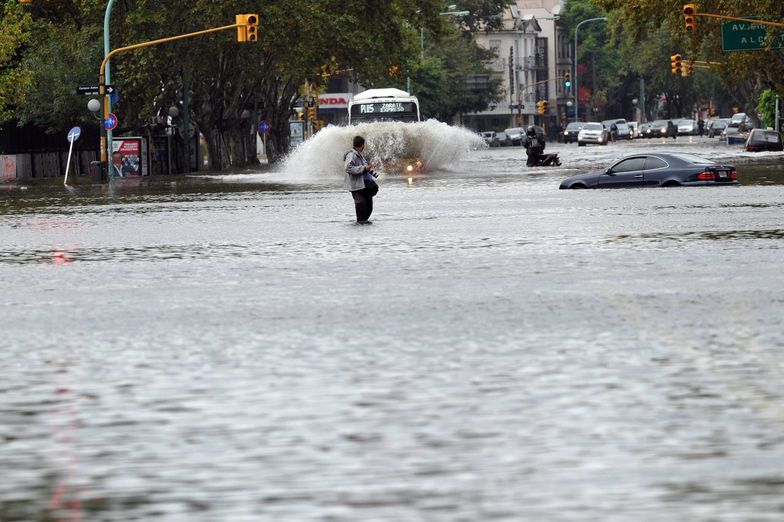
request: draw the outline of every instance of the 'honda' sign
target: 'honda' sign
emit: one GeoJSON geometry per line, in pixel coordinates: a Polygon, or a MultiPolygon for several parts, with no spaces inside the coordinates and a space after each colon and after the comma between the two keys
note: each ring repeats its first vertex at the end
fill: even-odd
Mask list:
{"type": "Polygon", "coordinates": [[[324,93],[319,96],[319,107],[322,109],[347,109],[349,103],[353,98],[353,94],[349,93],[324,93]]]}

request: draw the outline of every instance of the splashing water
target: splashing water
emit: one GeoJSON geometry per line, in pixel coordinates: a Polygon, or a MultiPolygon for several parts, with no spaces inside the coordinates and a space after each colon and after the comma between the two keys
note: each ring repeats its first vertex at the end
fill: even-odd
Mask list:
{"type": "Polygon", "coordinates": [[[285,161],[283,170],[287,176],[304,177],[343,176],[344,155],[352,146],[352,140],[355,135],[362,135],[366,141],[366,155],[372,163],[379,166],[379,172],[383,172],[382,162],[416,158],[423,162],[425,171],[448,170],[466,153],[472,150],[484,148],[485,144],[481,137],[472,131],[433,120],[413,123],[391,122],[374,122],[345,127],[327,127],[299,146],[285,161]]]}

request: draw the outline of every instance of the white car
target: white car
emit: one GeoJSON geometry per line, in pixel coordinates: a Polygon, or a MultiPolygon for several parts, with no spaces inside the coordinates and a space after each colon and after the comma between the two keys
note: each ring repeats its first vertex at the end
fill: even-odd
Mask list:
{"type": "Polygon", "coordinates": [[[694,135],[698,134],[698,125],[696,121],[689,119],[680,119],[675,122],[677,126],[678,131],[678,135],[694,135]]]}
{"type": "Polygon", "coordinates": [[[608,129],[601,123],[586,123],[578,134],[578,146],[583,146],[589,143],[593,143],[601,145],[606,145],[610,138],[608,129]]]}

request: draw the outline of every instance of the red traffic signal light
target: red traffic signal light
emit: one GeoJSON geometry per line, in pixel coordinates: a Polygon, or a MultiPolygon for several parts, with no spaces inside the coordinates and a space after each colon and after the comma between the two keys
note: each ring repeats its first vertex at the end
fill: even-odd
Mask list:
{"type": "Polygon", "coordinates": [[[683,4],[683,11],[685,26],[687,32],[695,32],[697,29],[696,17],[697,15],[697,9],[696,4],[691,3],[689,4],[683,4]]]}

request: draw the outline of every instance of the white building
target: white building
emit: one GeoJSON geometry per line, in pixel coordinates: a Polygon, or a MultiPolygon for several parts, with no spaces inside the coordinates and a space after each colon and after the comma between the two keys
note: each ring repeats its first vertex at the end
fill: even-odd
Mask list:
{"type": "Polygon", "coordinates": [[[564,0],[518,0],[503,11],[503,29],[487,33],[482,32],[475,35],[478,44],[486,48],[497,49],[499,57],[492,66],[494,78],[503,78],[505,97],[496,106],[485,112],[464,115],[463,121],[465,125],[478,130],[502,130],[507,127],[538,124],[546,128],[551,137],[559,125],[564,124],[571,112],[572,92],[564,86],[564,76],[573,72],[572,53],[567,32],[558,20],[564,0]],[[548,111],[543,115],[536,115],[536,104],[539,100],[548,102],[548,111]],[[514,78],[514,94],[510,105],[510,75],[514,78]],[[513,75],[509,70],[510,49],[513,55],[513,75]]]}

